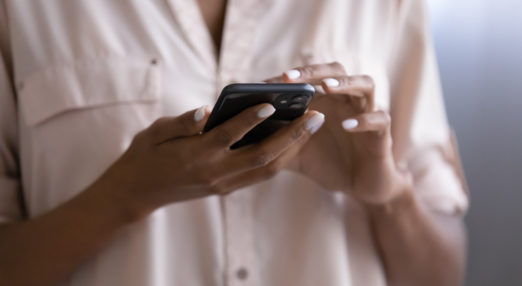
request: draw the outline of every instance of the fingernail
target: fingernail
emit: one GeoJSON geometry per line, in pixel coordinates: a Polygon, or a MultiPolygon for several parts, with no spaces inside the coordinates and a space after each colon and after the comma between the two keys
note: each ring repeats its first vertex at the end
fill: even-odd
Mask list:
{"type": "Polygon", "coordinates": [[[263,118],[267,117],[275,112],[276,109],[271,105],[267,105],[258,111],[257,115],[259,118],[263,118]]]}
{"type": "Polygon", "coordinates": [[[358,121],[355,119],[348,119],[342,122],[343,129],[348,130],[356,128],[358,125],[358,121]]]}
{"type": "Polygon", "coordinates": [[[299,70],[291,69],[293,70],[286,71],[285,73],[288,78],[294,80],[300,78],[301,74],[299,70]]]}
{"type": "Polygon", "coordinates": [[[331,78],[325,78],[327,79],[323,79],[323,83],[324,82],[326,86],[331,87],[338,87],[339,85],[339,81],[337,79],[331,78]]]}
{"type": "Polygon", "coordinates": [[[309,119],[308,120],[305,127],[309,130],[311,134],[312,134],[316,133],[323,124],[325,121],[325,115],[321,113],[317,113],[309,119]]]}
{"type": "Polygon", "coordinates": [[[203,106],[199,108],[198,108],[195,113],[194,116],[195,121],[198,122],[202,120],[205,117],[207,106],[203,106]]]}

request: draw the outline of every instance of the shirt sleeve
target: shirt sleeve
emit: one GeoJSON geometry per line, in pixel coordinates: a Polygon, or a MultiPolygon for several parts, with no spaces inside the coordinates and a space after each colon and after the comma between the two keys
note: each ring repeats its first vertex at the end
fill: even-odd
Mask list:
{"type": "Polygon", "coordinates": [[[0,1],[0,223],[23,219],[23,210],[22,206],[20,176],[18,165],[18,125],[15,94],[13,90],[12,79],[10,71],[10,56],[8,40],[7,15],[4,1],[0,1]]]}
{"type": "Polygon", "coordinates": [[[447,121],[430,30],[425,3],[419,0],[403,0],[398,7],[397,28],[393,51],[391,55],[388,73],[391,81],[391,101],[390,112],[392,119],[392,134],[394,142],[394,154],[400,163],[404,165],[412,172],[415,182],[415,191],[422,202],[431,209],[445,213],[454,214],[462,213],[466,211],[468,204],[467,188],[461,167],[455,140],[447,121]]]}

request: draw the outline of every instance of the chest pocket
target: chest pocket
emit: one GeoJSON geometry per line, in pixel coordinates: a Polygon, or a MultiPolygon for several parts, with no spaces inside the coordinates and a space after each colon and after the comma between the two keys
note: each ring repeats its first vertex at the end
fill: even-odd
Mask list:
{"type": "Polygon", "coordinates": [[[155,60],[143,59],[104,58],[100,59],[83,59],[71,64],[52,66],[41,71],[23,80],[18,93],[21,114],[26,124],[30,126],[38,125],[72,111],[106,107],[111,105],[128,104],[145,104],[158,103],[160,96],[161,79],[159,66],[155,60]]]}
{"type": "Polygon", "coordinates": [[[22,80],[18,92],[18,100],[20,124],[20,141],[23,173],[30,174],[24,178],[27,207],[30,215],[37,215],[55,207],[84,189],[101,175],[105,169],[121,155],[130,143],[134,135],[148,126],[161,115],[162,107],[161,92],[161,66],[154,61],[143,59],[112,58],[82,59],[66,65],[52,65],[22,80]]]}

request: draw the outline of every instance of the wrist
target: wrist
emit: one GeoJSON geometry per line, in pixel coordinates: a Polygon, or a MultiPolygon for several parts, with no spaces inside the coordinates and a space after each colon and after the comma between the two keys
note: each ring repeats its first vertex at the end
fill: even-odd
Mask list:
{"type": "Polygon", "coordinates": [[[364,203],[365,207],[368,211],[371,216],[384,216],[389,217],[399,215],[408,212],[413,209],[417,209],[417,203],[415,195],[412,188],[405,188],[399,193],[393,197],[386,201],[380,203],[374,204],[364,203]]]}
{"type": "Polygon", "coordinates": [[[139,200],[133,199],[121,184],[114,184],[102,179],[92,185],[86,192],[89,197],[92,198],[101,209],[107,209],[111,216],[112,216],[119,221],[126,224],[134,222],[144,217],[153,210],[147,209],[139,203],[139,200]]]}
{"type": "Polygon", "coordinates": [[[398,170],[393,167],[393,170],[384,172],[380,179],[376,179],[372,185],[372,183],[366,184],[361,188],[355,188],[360,190],[355,193],[359,195],[363,204],[377,208],[385,208],[389,209],[394,207],[396,205],[400,204],[413,203],[414,195],[413,189],[414,189],[413,177],[410,172],[398,170]]]}

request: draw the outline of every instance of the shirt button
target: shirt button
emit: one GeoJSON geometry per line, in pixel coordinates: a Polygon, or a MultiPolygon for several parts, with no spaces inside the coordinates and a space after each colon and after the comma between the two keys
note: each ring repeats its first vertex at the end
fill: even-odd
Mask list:
{"type": "Polygon", "coordinates": [[[248,275],[248,273],[247,269],[246,269],[242,267],[237,270],[236,275],[238,279],[243,280],[247,279],[248,275]]]}
{"type": "Polygon", "coordinates": [[[152,66],[153,65],[157,65],[158,61],[156,58],[152,58],[150,62],[152,66]]]}

